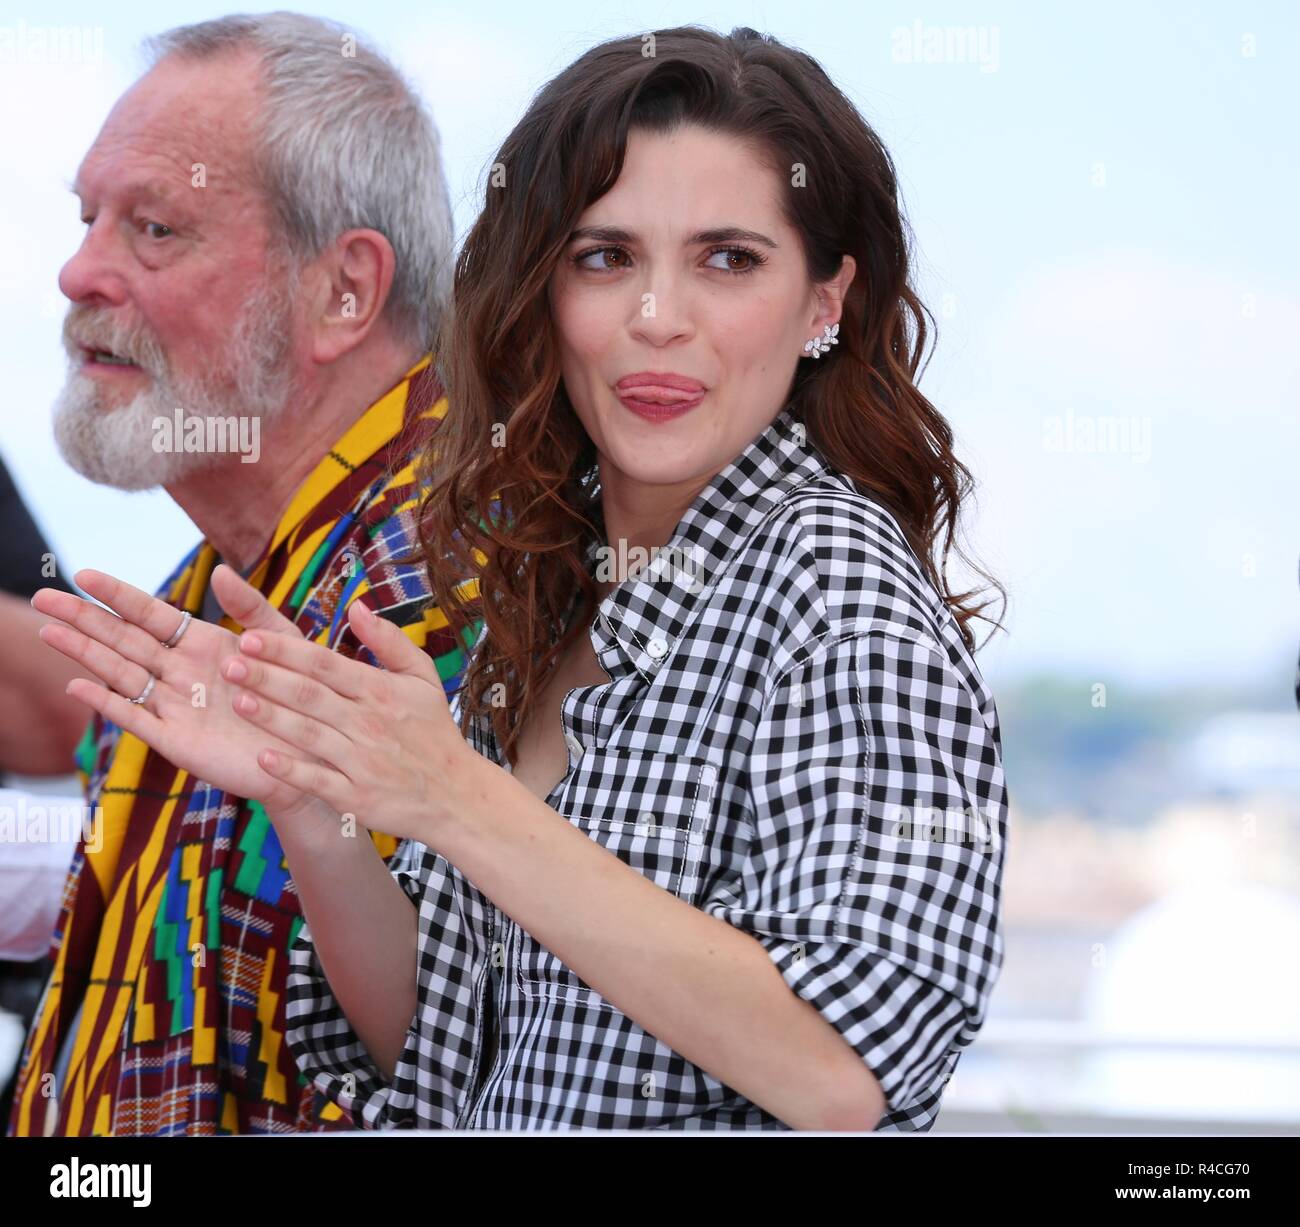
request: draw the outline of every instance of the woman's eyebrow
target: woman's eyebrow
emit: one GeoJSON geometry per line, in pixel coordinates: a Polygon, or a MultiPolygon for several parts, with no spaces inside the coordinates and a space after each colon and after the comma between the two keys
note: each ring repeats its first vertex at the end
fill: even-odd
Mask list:
{"type": "MultiPolygon", "coordinates": [[[[744,241],[761,244],[775,250],[779,245],[771,238],[758,232],[735,226],[723,226],[697,232],[686,239],[687,245],[715,244],[723,242],[744,241]]],[[[638,239],[635,233],[619,226],[604,225],[583,227],[573,230],[569,242],[584,240],[624,243],[633,243],[638,239]]]]}

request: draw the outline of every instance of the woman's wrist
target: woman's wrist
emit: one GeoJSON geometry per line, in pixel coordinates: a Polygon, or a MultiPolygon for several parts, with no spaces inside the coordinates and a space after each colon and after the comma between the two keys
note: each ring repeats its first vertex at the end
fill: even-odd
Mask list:
{"type": "Polygon", "coordinates": [[[275,828],[291,867],[295,857],[352,856],[363,841],[371,843],[367,828],[358,821],[354,815],[338,813],[332,806],[318,798],[309,798],[286,810],[267,810],[268,816],[275,828]]]}
{"type": "Polygon", "coordinates": [[[409,815],[409,822],[404,829],[422,832],[414,837],[431,849],[445,856],[448,848],[463,832],[464,828],[477,826],[482,815],[491,814],[500,802],[502,786],[509,788],[513,778],[500,766],[474,749],[468,742],[462,741],[460,750],[440,774],[438,781],[427,790],[420,812],[409,815]]]}

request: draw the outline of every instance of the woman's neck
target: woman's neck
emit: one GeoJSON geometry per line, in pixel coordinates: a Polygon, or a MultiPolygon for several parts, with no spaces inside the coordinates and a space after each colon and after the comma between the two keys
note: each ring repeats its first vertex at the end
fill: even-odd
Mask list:
{"type": "MultiPolygon", "coordinates": [[[[612,488],[601,478],[601,505],[607,550],[612,561],[651,559],[672,539],[683,516],[714,475],[702,479],[696,478],[676,486],[653,486],[616,480],[612,488]]],[[[602,601],[623,577],[621,566],[614,582],[598,582],[602,601]]]]}

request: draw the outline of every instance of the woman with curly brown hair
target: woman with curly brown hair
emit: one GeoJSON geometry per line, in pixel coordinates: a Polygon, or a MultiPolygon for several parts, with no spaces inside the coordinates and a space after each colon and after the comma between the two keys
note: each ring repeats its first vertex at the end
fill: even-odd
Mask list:
{"type": "MultiPolygon", "coordinates": [[[[944,568],[969,480],[944,419],[913,383],[926,337],[891,160],[870,127],[811,57],[746,29],[725,36],[688,26],[601,43],[548,83],[500,149],[480,216],[457,261],[454,318],[438,349],[452,407],[424,462],[423,544],[436,601],[473,655],[450,708],[428,657],[358,602],[349,620],[383,671],[289,636],[250,632],[220,667],[278,803],[271,809],[308,921],[292,953],[285,1033],[304,1073],[361,1126],[928,1130],[961,1052],[977,1035],[1003,956],[999,908],[1007,806],[996,707],[973,659],[971,593],[949,593],[944,568]],[[360,821],[408,838],[392,871],[348,833],[360,821]]],[[[149,740],[151,717],[107,691],[92,699],[149,740]]],[[[141,611],[159,640],[172,633],[164,606],[141,611]]]]}

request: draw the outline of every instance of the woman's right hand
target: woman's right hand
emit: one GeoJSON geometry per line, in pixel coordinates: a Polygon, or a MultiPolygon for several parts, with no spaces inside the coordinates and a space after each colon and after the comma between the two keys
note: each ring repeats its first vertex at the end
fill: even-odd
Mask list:
{"type": "MultiPolygon", "coordinates": [[[[41,588],[31,600],[35,609],[57,620],[40,628],[39,638],[101,679],[104,687],[81,677],[70,682],[65,691],[140,739],[174,765],[235,797],[260,801],[277,820],[301,813],[306,822],[319,823],[319,808],[308,795],[261,770],[256,757],[268,744],[268,732],[240,717],[232,706],[241,689],[223,678],[220,667],[227,658],[240,655],[236,633],[194,617],[174,648],[162,645],[179,627],[182,614],[169,604],[111,576],[85,569],[74,577],[79,587],[110,609],[57,589],[41,588]],[[157,681],[143,705],[128,700],[143,693],[151,673],[157,681]]],[[[213,570],[212,588],[226,613],[245,628],[302,636],[300,630],[224,563],[213,570]]],[[[302,753],[272,737],[270,743],[291,753],[302,753]]]]}

